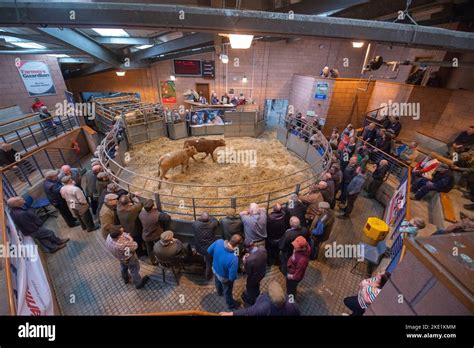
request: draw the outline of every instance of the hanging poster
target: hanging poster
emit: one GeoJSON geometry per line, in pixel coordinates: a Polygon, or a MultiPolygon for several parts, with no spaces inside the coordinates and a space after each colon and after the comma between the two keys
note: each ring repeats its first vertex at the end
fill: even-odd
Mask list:
{"type": "Polygon", "coordinates": [[[175,82],[170,80],[166,81],[162,80],[160,80],[160,89],[161,99],[162,103],[175,103],[177,102],[176,93],[176,89],[175,82]]]}
{"type": "Polygon", "coordinates": [[[55,95],[56,91],[50,71],[48,66],[45,61],[25,61],[21,60],[17,67],[26,89],[30,97],[34,97],[50,95],[55,95]]]}
{"type": "Polygon", "coordinates": [[[388,208],[386,211],[385,222],[389,225],[393,225],[398,219],[400,212],[402,212],[406,204],[407,188],[408,179],[406,178],[400,183],[399,187],[394,195],[391,199],[389,203],[388,208]]]}
{"type": "Polygon", "coordinates": [[[327,98],[328,84],[329,83],[323,82],[317,82],[316,86],[315,99],[320,99],[324,100],[327,98]]]}

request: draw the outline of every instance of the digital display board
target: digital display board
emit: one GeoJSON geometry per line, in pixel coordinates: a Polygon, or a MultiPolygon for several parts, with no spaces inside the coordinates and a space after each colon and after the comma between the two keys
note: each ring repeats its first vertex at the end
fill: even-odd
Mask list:
{"type": "Polygon", "coordinates": [[[174,71],[175,75],[188,76],[201,76],[202,74],[201,65],[201,61],[199,60],[187,60],[175,59],[174,62],[174,71]]]}

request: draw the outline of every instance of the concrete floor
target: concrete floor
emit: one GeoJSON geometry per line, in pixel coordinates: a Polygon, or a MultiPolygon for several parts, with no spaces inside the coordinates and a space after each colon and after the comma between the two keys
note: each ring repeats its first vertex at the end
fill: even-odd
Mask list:
{"type": "MultiPolygon", "coordinates": [[[[172,274],[167,274],[167,283],[162,282],[161,270],[142,261],[141,275],[151,275],[151,281],[141,290],[137,290],[131,285],[124,285],[120,277],[119,264],[106,249],[99,231],[90,233],[84,232],[78,227],[70,230],[60,217],[50,219],[47,223],[49,227],[57,231],[58,235],[71,238],[68,247],[52,255],[48,254],[46,259],[61,312],[65,315],[117,315],[167,311],[190,310],[200,310],[215,312],[226,310],[224,299],[216,294],[212,279],[208,284],[200,275],[181,274],[179,287],[174,281],[172,274]]],[[[303,314],[308,315],[340,315],[347,310],[342,301],[344,297],[355,294],[364,275],[350,273],[355,261],[354,259],[324,259],[322,251],[318,260],[312,261],[300,286],[297,301],[303,314]]],[[[382,216],[383,208],[375,201],[360,197],[356,203],[351,220],[336,220],[329,243],[358,243],[368,216],[382,216]]],[[[262,283],[262,291],[266,290],[269,281],[275,279],[284,285],[284,278],[275,266],[267,270],[267,274],[262,283]]],[[[234,297],[239,298],[245,287],[245,276],[236,281],[234,288],[234,297]]]]}

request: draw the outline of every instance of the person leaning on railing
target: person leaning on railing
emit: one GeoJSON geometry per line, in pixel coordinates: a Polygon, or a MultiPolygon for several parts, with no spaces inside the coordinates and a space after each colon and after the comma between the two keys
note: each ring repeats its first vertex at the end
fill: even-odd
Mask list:
{"type": "Polygon", "coordinates": [[[33,210],[25,207],[25,200],[21,197],[16,196],[8,199],[7,204],[9,208],[11,218],[24,236],[29,236],[37,240],[48,253],[53,253],[65,247],[67,242],[69,241],[69,238],[63,239],[58,238],[53,231],[43,227],[43,221],[35,214],[33,210]]]}
{"type": "MultiPolygon", "coordinates": [[[[17,155],[16,157],[17,151],[13,149],[12,145],[8,143],[0,143],[0,167],[8,166],[16,162],[17,162],[17,155]]],[[[13,171],[20,181],[25,182],[26,180],[22,174],[22,173],[19,167],[23,165],[23,163],[19,163],[19,164],[12,167],[13,171]]]]}
{"type": "Polygon", "coordinates": [[[209,281],[212,277],[212,256],[208,253],[208,249],[211,244],[216,240],[216,231],[218,227],[219,223],[217,219],[210,216],[208,212],[203,212],[200,217],[193,222],[192,226],[194,233],[194,242],[197,253],[203,256],[204,260],[206,264],[205,277],[209,281]]]}

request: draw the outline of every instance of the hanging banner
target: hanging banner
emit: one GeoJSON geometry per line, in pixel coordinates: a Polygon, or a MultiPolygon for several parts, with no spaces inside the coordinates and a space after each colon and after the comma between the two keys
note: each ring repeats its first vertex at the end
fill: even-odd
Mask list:
{"type": "Polygon", "coordinates": [[[164,81],[160,80],[160,89],[161,99],[162,103],[173,103],[173,104],[177,102],[176,93],[176,89],[175,82],[170,80],[166,81],[164,81]]]}
{"type": "Polygon", "coordinates": [[[324,82],[317,82],[316,87],[315,95],[314,98],[316,99],[320,99],[325,100],[327,97],[328,87],[328,83],[324,82]]]}
{"type": "Polygon", "coordinates": [[[390,201],[387,209],[386,210],[385,222],[389,225],[394,225],[399,219],[399,215],[404,209],[406,205],[407,193],[407,188],[408,180],[406,177],[400,184],[396,192],[390,201]]]}
{"type": "Polygon", "coordinates": [[[54,315],[53,303],[52,296],[48,281],[40,258],[36,244],[32,238],[23,236],[17,229],[8,213],[5,211],[11,271],[12,269],[13,287],[14,293],[17,301],[16,306],[17,315],[30,316],[54,315]]]}
{"type": "Polygon", "coordinates": [[[51,74],[50,73],[48,65],[45,61],[25,61],[21,60],[18,65],[18,70],[27,91],[30,97],[44,96],[49,95],[56,95],[56,91],[51,74]]]}

